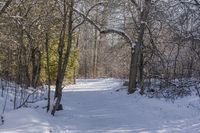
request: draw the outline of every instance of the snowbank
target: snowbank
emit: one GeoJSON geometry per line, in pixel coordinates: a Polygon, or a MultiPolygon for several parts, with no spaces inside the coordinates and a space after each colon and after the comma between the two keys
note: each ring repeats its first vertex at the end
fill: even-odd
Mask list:
{"type": "Polygon", "coordinates": [[[196,133],[200,132],[200,109],[199,98],[195,96],[189,96],[182,99],[177,99],[174,103],[161,99],[142,97],[137,93],[129,96],[125,90],[115,92],[116,90],[122,87],[122,81],[113,79],[100,79],[98,80],[78,80],[77,85],[74,85],[64,88],[62,103],[64,107],[64,110],[56,113],[55,117],[53,117],[49,114],[47,114],[43,108],[46,104],[46,101],[42,101],[32,104],[32,108],[23,108],[18,110],[6,112],[5,117],[6,121],[4,125],[0,127],[0,132],[3,133],[76,133],[132,133],[136,132],[147,133],[170,133],[172,132],[189,133],[187,132],[196,133]]]}

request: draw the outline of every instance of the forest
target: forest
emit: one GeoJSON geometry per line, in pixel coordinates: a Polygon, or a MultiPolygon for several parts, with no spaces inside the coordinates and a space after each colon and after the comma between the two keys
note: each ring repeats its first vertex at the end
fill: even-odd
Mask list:
{"type": "Polygon", "coordinates": [[[199,120],[195,116],[199,118],[200,106],[200,0],[0,0],[0,114],[1,118],[0,127],[0,132],[11,133],[26,132],[28,133],[43,132],[52,133],[73,132],[87,133],[140,132],[200,132],[199,120]],[[32,129],[30,125],[26,128],[17,128],[16,122],[8,121],[12,119],[19,119],[18,114],[26,114],[29,120],[21,120],[21,125],[31,121],[34,117],[38,118],[38,125],[32,129]],[[158,115],[162,117],[156,118],[155,123],[159,123],[159,128],[155,127],[156,124],[151,126],[150,120],[158,115]],[[139,112],[149,109],[150,112],[158,112],[154,116],[145,111],[144,114],[139,112]],[[77,117],[81,114],[90,117],[88,118],[77,117]],[[174,119],[176,127],[171,123],[167,122],[174,119]],[[192,121],[187,128],[182,128],[189,123],[187,121],[192,121]],[[44,119],[49,125],[42,125],[44,119]],[[112,124],[116,119],[119,124],[112,124]],[[126,126],[120,122],[125,120],[126,126]],[[104,125],[102,118],[108,125],[104,125]],[[116,109],[120,112],[111,112],[116,109]],[[83,111],[88,112],[88,114],[83,114],[83,111]],[[143,115],[138,119],[137,115],[143,115]],[[70,123],[76,125],[71,127],[70,123]],[[97,117],[91,118],[94,114],[97,117]],[[106,113],[111,115],[106,117],[106,113]],[[63,121],[59,123],[59,118],[63,121]],[[90,126],[84,123],[92,124],[90,126]],[[183,121],[182,125],[179,121],[183,121]],[[93,109],[94,112],[89,112],[93,109]]]}

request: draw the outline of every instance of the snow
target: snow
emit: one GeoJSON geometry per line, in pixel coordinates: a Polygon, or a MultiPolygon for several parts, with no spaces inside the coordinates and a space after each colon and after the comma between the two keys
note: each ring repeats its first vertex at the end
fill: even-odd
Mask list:
{"type": "MultiPolygon", "coordinates": [[[[163,99],[149,98],[144,96],[140,96],[138,92],[132,95],[127,95],[126,90],[122,89],[122,80],[110,79],[90,79],[86,80],[78,80],[76,85],[71,85],[63,89],[62,103],[64,107],[63,111],[56,112],[54,117],[47,113],[45,107],[48,101],[40,101],[30,105],[32,108],[23,108],[16,110],[7,110],[5,114],[5,124],[0,126],[0,133],[139,133],[170,133],[172,132],[189,133],[187,132],[196,133],[200,132],[200,107],[199,98],[196,96],[190,96],[179,99],[172,103],[163,99]],[[115,90],[121,89],[119,92],[115,90]]],[[[0,102],[2,103],[4,99],[0,98],[0,102]]]]}

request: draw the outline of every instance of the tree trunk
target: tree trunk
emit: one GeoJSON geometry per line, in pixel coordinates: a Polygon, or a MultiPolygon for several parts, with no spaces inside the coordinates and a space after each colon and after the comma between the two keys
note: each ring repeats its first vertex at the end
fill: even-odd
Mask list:
{"type": "Polygon", "coordinates": [[[151,5],[151,0],[145,0],[144,4],[144,8],[142,12],[141,11],[140,20],[139,32],[136,46],[134,50],[134,55],[132,52],[131,59],[130,75],[129,78],[129,88],[128,90],[129,94],[134,93],[136,89],[137,85],[137,65],[139,65],[139,69],[140,73],[139,77],[139,86],[141,90],[141,94],[143,94],[144,90],[140,87],[143,87],[143,42],[144,34],[147,24],[147,20],[151,5]],[[140,58],[139,60],[137,59],[140,58]]]}
{"type": "Polygon", "coordinates": [[[138,58],[139,48],[139,44],[136,44],[135,49],[134,47],[134,51],[132,47],[131,54],[131,60],[130,69],[129,80],[128,93],[131,94],[135,92],[136,91],[137,83],[137,66],[138,58]]]}
{"type": "Polygon", "coordinates": [[[36,52],[36,47],[35,49],[31,49],[31,54],[32,68],[32,75],[31,86],[35,88],[36,87],[39,80],[41,67],[41,54],[40,50],[37,50],[36,52]],[[37,55],[37,60],[36,58],[37,55]]]}
{"type": "Polygon", "coordinates": [[[48,83],[48,96],[47,109],[47,113],[49,111],[50,107],[50,92],[51,94],[50,85],[50,75],[49,60],[49,35],[50,34],[46,33],[46,39],[45,46],[46,54],[47,68],[48,83]]]}
{"type": "MultiPolygon", "coordinates": [[[[97,47],[98,43],[98,31],[95,27],[95,35],[94,42],[93,57],[93,78],[96,78],[97,74],[97,57],[98,51],[97,47]]],[[[97,23],[98,20],[98,11],[99,13],[98,7],[96,10],[96,14],[95,19],[97,23]]]]}
{"type": "Polygon", "coordinates": [[[139,86],[141,90],[140,89],[140,94],[143,95],[144,93],[144,83],[143,79],[144,69],[144,61],[143,52],[142,54],[143,49],[141,47],[141,52],[139,62],[139,85],[141,86],[139,86]]]}
{"type": "Polygon", "coordinates": [[[93,78],[96,78],[97,74],[97,46],[98,38],[97,33],[97,29],[95,29],[95,39],[93,53],[93,78]]]}
{"type": "Polygon", "coordinates": [[[64,0],[64,10],[63,8],[64,14],[63,19],[63,23],[60,35],[58,50],[58,66],[57,75],[56,82],[56,86],[54,98],[55,100],[59,95],[58,89],[60,89],[62,85],[59,84],[62,84],[61,78],[61,74],[63,58],[63,51],[65,44],[66,29],[67,25],[67,13],[66,0],[64,0]]]}
{"type": "MultiPolygon", "coordinates": [[[[69,9],[68,24],[68,38],[67,42],[68,46],[67,45],[67,50],[65,51],[64,60],[61,58],[60,60],[61,54],[59,58],[59,59],[61,63],[62,64],[57,64],[60,65],[60,70],[58,72],[56,83],[56,93],[58,94],[55,94],[55,98],[56,102],[51,113],[53,116],[60,105],[61,100],[62,96],[62,84],[64,79],[66,68],[67,70],[67,65],[68,63],[71,50],[73,37],[73,26],[72,28],[73,20],[73,10],[74,2],[75,1],[71,0],[69,9]]],[[[66,8],[66,1],[64,0],[64,8],[65,16],[64,23],[65,21],[64,25],[66,25],[66,19],[67,15],[66,8]]],[[[62,37],[60,41],[64,42],[63,43],[64,45],[65,36],[62,37]]],[[[63,53],[63,48],[62,51],[59,52],[63,53]]],[[[64,29],[65,31],[65,28],[64,29]]]]}

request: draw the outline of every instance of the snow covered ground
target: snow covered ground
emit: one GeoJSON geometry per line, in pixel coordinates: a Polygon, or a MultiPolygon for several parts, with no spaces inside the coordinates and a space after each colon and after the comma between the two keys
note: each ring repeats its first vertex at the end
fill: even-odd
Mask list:
{"type": "MultiPolygon", "coordinates": [[[[46,113],[46,109],[42,108],[46,106],[46,101],[40,101],[31,105],[33,108],[22,108],[17,110],[11,111],[9,106],[9,110],[5,114],[5,124],[0,127],[0,133],[139,133],[180,133],[200,133],[200,107],[199,98],[195,96],[186,97],[182,99],[177,100],[173,103],[169,101],[165,101],[164,99],[156,99],[154,98],[150,99],[144,96],[140,96],[138,93],[128,96],[126,90],[116,91],[122,87],[122,81],[114,79],[99,79],[97,80],[78,80],[77,85],[72,85],[65,88],[64,87],[62,103],[64,107],[63,111],[56,112],[54,117],[46,113]]],[[[0,102],[3,103],[4,99],[0,98],[0,102]]],[[[2,104],[0,104],[0,108],[2,111],[2,104]]]]}

